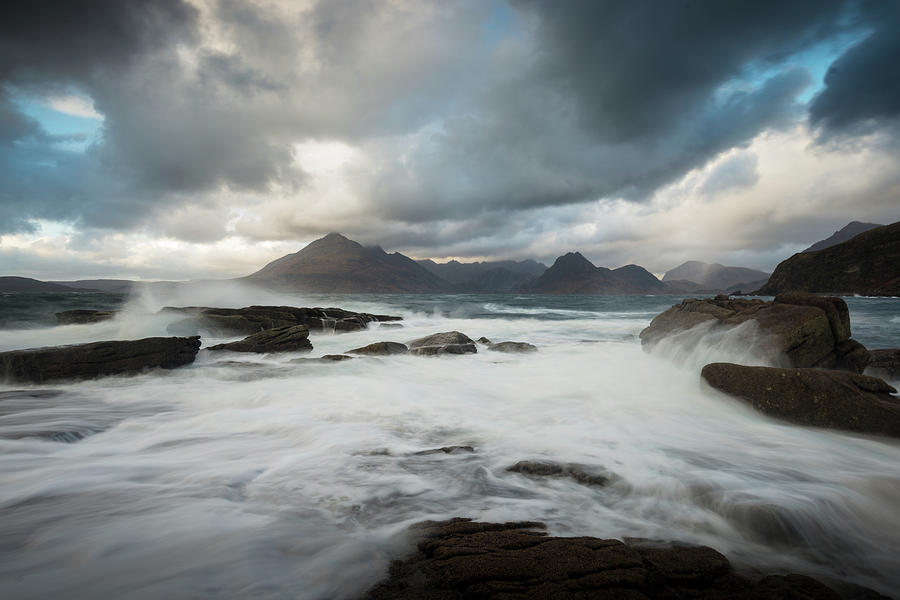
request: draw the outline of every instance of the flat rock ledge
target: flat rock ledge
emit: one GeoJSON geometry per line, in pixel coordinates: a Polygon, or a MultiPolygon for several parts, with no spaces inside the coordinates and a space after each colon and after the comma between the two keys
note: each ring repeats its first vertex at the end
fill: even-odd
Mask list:
{"type": "MultiPolygon", "coordinates": [[[[544,524],[536,522],[484,523],[458,518],[440,522],[428,521],[412,526],[409,533],[418,540],[415,551],[406,560],[392,562],[387,578],[369,590],[363,597],[368,600],[446,600],[473,599],[493,600],[682,599],[729,599],[758,600],[775,598],[839,600],[838,594],[818,581],[802,575],[772,575],[755,581],[734,573],[727,558],[715,550],[701,546],[667,545],[585,537],[550,537],[536,529],[545,529],[544,524]]],[[[877,598],[877,593],[866,597],[877,598]]]]}
{"type": "Polygon", "coordinates": [[[455,331],[434,334],[408,342],[408,350],[410,354],[423,356],[434,356],[446,354],[461,354],[476,353],[477,349],[474,341],[465,334],[455,331]]]}
{"type": "Polygon", "coordinates": [[[192,363],[201,345],[200,337],[157,337],[126,341],[105,341],[74,345],[12,351],[0,353],[0,378],[11,381],[35,383],[58,380],[87,379],[111,375],[134,374],[153,368],[170,369],[192,363]]]}
{"type": "Polygon", "coordinates": [[[164,307],[161,312],[183,314],[186,318],[169,325],[169,332],[177,334],[194,334],[204,331],[225,335],[250,334],[265,330],[289,326],[303,325],[313,332],[339,333],[357,331],[366,329],[369,322],[385,322],[402,320],[402,317],[364,313],[358,313],[337,308],[303,308],[284,306],[251,306],[237,309],[201,307],[164,307]]]}
{"type": "Polygon", "coordinates": [[[754,322],[763,336],[748,335],[747,344],[751,346],[759,345],[759,351],[769,356],[780,366],[803,368],[811,367],[840,369],[861,373],[869,362],[869,353],[861,343],[851,339],[849,309],[842,298],[818,296],[804,293],[785,293],[777,296],[770,302],[754,299],[734,299],[724,295],[706,299],[686,299],[658,315],[639,335],[644,348],[652,348],[665,338],[707,322],[714,328],[733,328],[748,322],[754,322]]]}
{"type": "Polygon", "coordinates": [[[839,429],[856,432],[900,438],[900,398],[891,395],[897,390],[879,378],[847,372],[816,369],[788,369],[765,367],[751,367],[728,363],[711,363],[702,368],[701,376],[711,387],[747,403],[760,412],[795,424],[839,429]]]}
{"type": "Polygon", "coordinates": [[[242,340],[216,345],[208,349],[212,351],[223,351],[264,353],[285,352],[310,351],[314,348],[308,338],[310,329],[303,325],[297,325],[268,329],[248,336],[242,340]]]}

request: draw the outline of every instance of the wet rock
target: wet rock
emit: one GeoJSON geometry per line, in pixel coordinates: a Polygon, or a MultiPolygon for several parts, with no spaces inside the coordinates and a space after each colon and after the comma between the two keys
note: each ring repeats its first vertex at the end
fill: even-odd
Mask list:
{"type": "Polygon", "coordinates": [[[75,309],[55,313],[58,325],[85,324],[100,322],[113,319],[119,311],[87,309],[75,309]]]}
{"type": "Polygon", "coordinates": [[[395,329],[404,328],[403,324],[399,323],[396,323],[384,322],[379,324],[379,328],[382,329],[395,329]]]}
{"type": "Polygon", "coordinates": [[[489,345],[488,349],[492,351],[511,353],[528,353],[537,351],[537,347],[529,343],[523,342],[506,341],[489,345]]]}
{"type": "Polygon", "coordinates": [[[0,379],[38,383],[46,381],[72,379],[87,379],[103,376],[138,373],[153,368],[170,369],[193,362],[200,347],[200,337],[155,337],[128,341],[106,341],[66,346],[20,350],[0,353],[0,379]]]}
{"type": "Polygon", "coordinates": [[[429,521],[412,526],[408,533],[418,541],[415,550],[405,560],[393,562],[386,578],[363,596],[371,600],[445,600],[467,598],[489,600],[704,598],[758,600],[776,598],[810,598],[836,600],[840,597],[829,588],[810,578],[798,575],[774,576],[755,581],[733,573],[726,557],[711,548],[700,546],[627,544],[615,539],[550,537],[539,531],[545,525],[536,522],[478,523],[464,518],[438,522],[429,521]]]}
{"type": "Polygon", "coordinates": [[[313,332],[331,332],[338,333],[356,331],[367,328],[369,322],[399,321],[402,317],[364,313],[357,313],[337,308],[303,308],[283,306],[251,306],[237,309],[201,307],[166,307],[161,312],[184,314],[187,318],[170,324],[170,331],[185,332],[194,332],[207,331],[219,335],[250,334],[268,329],[290,326],[303,325],[313,332]]]}
{"type": "Polygon", "coordinates": [[[487,338],[483,336],[476,341],[484,345],[491,345],[493,342],[487,338]]]}
{"type": "Polygon", "coordinates": [[[520,461],[506,469],[509,472],[517,473],[531,477],[563,477],[570,478],[582,485],[605,486],[618,477],[608,472],[599,473],[586,466],[574,464],[567,464],[545,461],[520,461]]]}
{"type": "Polygon", "coordinates": [[[415,452],[412,454],[416,456],[421,456],[437,454],[453,454],[463,452],[474,452],[474,448],[471,446],[466,446],[455,445],[415,452]]]}
{"type": "Polygon", "coordinates": [[[253,334],[239,341],[216,345],[208,348],[212,351],[226,350],[236,352],[270,353],[279,352],[310,351],[313,347],[308,339],[309,331],[307,327],[302,325],[287,326],[269,329],[253,334]]]}
{"type": "Polygon", "coordinates": [[[764,367],[750,367],[727,363],[711,363],[702,368],[701,377],[713,388],[746,402],[762,413],[797,424],[846,430],[865,433],[900,437],[900,399],[891,395],[897,391],[881,379],[847,372],[816,369],[787,369],[764,367]]]}
{"type": "Polygon", "coordinates": [[[814,296],[809,294],[792,293],[779,295],[774,301],[735,299],[722,295],[709,299],[686,299],[656,316],[640,334],[642,345],[651,349],[663,339],[704,323],[710,323],[712,327],[722,329],[733,328],[750,321],[757,326],[746,338],[749,347],[756,347],[759,353],[768,356],[776,363],[792,367],[840,368],[860,372],[866,358],[865,347],[850,339],[849,312],[845,302],[839,298],[814,296]]]}
{"type": "Polygon", "coordinates": [[[405,354],[409,351],[406,345],[398,342],[383,341],[370,344],[366,346],[346,351],[349,354],[355,354],[375,356],[381,356],[401,354],[405,354]]]}
{"type": "Polygon", "coordinates": [[[889,379],[900,379],[900,349],[878,349],[869,351],[870,357],[866,372],[876,376],[885,377],[889,379]]]}
{"type": "Polygon", "coordinates": [[[414,340],[408,343],[409,351],[410,354],[429,356],[445,354],[457,354],[476,353],[477,351],[474,341],[464,334],[456,331],[435,334],[414,340]]]}

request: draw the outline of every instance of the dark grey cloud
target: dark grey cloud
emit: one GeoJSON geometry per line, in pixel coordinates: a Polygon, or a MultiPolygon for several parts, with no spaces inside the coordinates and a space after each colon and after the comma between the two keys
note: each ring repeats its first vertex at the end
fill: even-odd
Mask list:
{"type": "MultiPolygon", "coordinates": [[[[307,7],[222,0],[195,7],[185,0],[123,1],[23,2],[3,11],[0,34],[0,233],[26,229],[33,218],[74,221],[82,228],[125,229],[148,225],[180,239],[210,241],[225,234],[225,218],[212,218],[223,196],[307,198],[310,178],[295,156],[294,144],[306,140],[340,140],[359,148],[376,163],[373,169],[352,174],[353,209],[337,206],[329,222],[299,219],[285,225],[277,215],[247,236],[297,239],[338,228],[349,232],[374,219],[384,226],[372,235],[390,247],[496,254],[556,226],[570,226],[572,215],[555,219],[547,212],[606,197],[642,202],[660,188],[727,151],[745,146],[762,131],[793,126],[808,115],[802,94],[813,82],[795,56],[850,31],[872,33],[837,61],[809,116],[826,130],[893,116],[898,109],[897,80],[887,77],[898,49],[890,26],[896,15],[881,4],[850,0],[734,1],[538,1],[431,3],[398,6],[374,0],[322,0],[307,7]],[[101,133],[86,153],[71,153],[9,100],[14,93],[34,96],[75,90],[90,97],[104,119],[101,133]],[[209,215],[201,227],[190,224],[193,215],[209,215]]],[[[752,164],[723,164],[706,185],[718,188],[753,184],[752,164]]],[[[288,212],[304,214],[303,200],[287,201],[288,212]]]]}
{"type": "Polygon", "coordinates": [[[868,22],[873,29],[869,35],[848,50],[830,66],[825,78],[825,87],[814,99],[810,107],[810,119],[813,124],[822,128],[826,134],[871,131],[886,122],[895,122],[900,116],[900,78],[898,74],[900,59],[900,2],[871,2],[866,4],[868,22]]]}
{"type": "Polygon", "coordinates": [[[652,1],[630,2],[586,0],[572,0],[564,5],[546,0],[519,0],[515,1],[537,16],[544,76],[576,99],[581,122],[607,142],[629,141],[637,137],[666,135],[674,122],[708,102],[710,96],[722,83],[739,76],[748,66],[779,66],[791,55],[839,31],[847,3],[840,0],[765,0],[750,2],[703,0],[658,2],[652,1]]]}

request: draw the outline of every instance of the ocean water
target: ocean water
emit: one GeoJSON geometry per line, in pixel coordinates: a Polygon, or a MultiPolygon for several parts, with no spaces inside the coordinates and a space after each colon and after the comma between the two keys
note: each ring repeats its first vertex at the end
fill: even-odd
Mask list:
{"type": "MultiPolygon", "coordinates": [[[[764,363],[736,338],[704,338],[690,352],[664,346],[656,353],[643,352],[637,335],[655,315],[682,298],[661,296],[367,295],[275,295],[247,288],[208,286],[175,294],[145,290],[132,297],[0,295],[0,350],[165,334],[170,317],[154,313],[164,305],[246,306],[253,303],[327,306],[404,316],[403,328],[311,336],[312,353],[261,356],[201,351],[195,364],[177,370],[54,385],[0,385],[0,598],[354,598],[384,575],[390,561],[410,550],[403,530],[416,521],[464,516],[484,520],[537,520],[547,522],[550,534],[649,538],[705,544],[724,552],[738,569],[753,573],[782,569],[857,583],[892,595],[900,586],[900,443],[894,440],[789,425],[767,418],[701,384],[698,368],[712,360],[764,363]],[[404,341],[450,329],[497,341],[528,341],[540,347],[536,354],[508,355],[485,350],[467,356],[360,358],[331,365],[291,361],[339,352],[380,340],[404,341]],[[572,462],[619,476],[607,488],[586,487],[567,479],[530,479],[505,468],[526,459],[572,462]],[[50,326],[54,309],[80,307],[123,308],[117,320],[92,325],[50,326]],[[471,445],[475,452],[418,456],[415,452],[450,445],[471,445]]],[[[854,337],[870,347],[900,347],[900,299],[849,298],[854,337]]],[[[204,337],[205,347],[223,340],[204,337]]]]}

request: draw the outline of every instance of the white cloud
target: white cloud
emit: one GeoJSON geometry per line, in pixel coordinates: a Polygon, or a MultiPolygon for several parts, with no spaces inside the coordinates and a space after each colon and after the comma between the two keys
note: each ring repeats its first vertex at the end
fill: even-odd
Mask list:
{"type": "Polygon", "coordinates": [[[86,96],[74,95],[56,96],[52,96],[45,99],[46,105],[59,112],[69,115],[100,120],[104,117],[95,110],[93,101],[86,96]]]}

